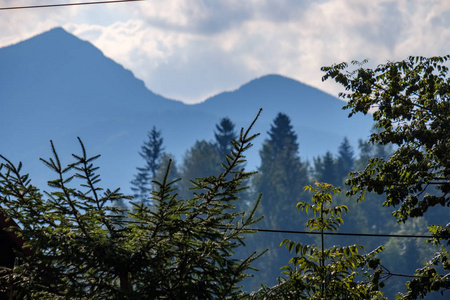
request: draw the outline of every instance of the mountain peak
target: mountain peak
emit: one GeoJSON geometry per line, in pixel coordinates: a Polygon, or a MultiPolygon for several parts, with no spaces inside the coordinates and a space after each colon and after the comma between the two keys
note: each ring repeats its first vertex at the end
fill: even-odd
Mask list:
{"type": "MultiPolygon", "coordinates": [[[[142,108],[150,103],[159,107],[171,106],[174,102],[153,93],[146,88],[143,82],[135,77],[132,72],[108,58],[97,48],[87,41],[82,40],[60,27],[56,27],[22,42],[0,49],[0,81],[12,83],[16,82],[28,88],[18,90],[16,85],[5,84],[0,91],[3,102],[24,101],[29,98],[36,99],[35,105],[43,105],[49,107],[62,104],[74,107],[73,113],[78,112],[77,107],[96,107],[99,111],[102,107],[115,105],[121,107],[133,106],[142,108]]],[[[116,115],[121,110],[115,110],[116,115]]]]}
{"type": "Polygon", "coordinates": [[[294,79],[282,75],[276,74],[269,74],[254,79],[243,85],[238,90],[253,89],[268,89],[266,88],[275,89],[282,89],[288,87],[308,87],[307,85],[294,79]]]}
{"type": "Polygon", "coordinates": [[[79,38],[68,32],[62,27],[54,27],[54,28],[39,34],[27,39],[11,45],[4,47],[0,49],[5,49],[10,48],[14,46],[16,52],[18,47],[21,47],[21,45],[25,45],[25,47],[35,47],[37,46],[42,47],[44,44],[47,48],[49,43],[54,46],[56,40],[60,44],[65,41],[83,41],[79,39],[79,38]]]}
{"type": "Polygon", "coordinates": [[[63,40],[61,39],[68,40],[76,40],[81,41],[79,38],[64,29],[64,28],[60,27],[56,27],[37,35],[30,39],[37,39],[35,38],[43,39],[48,41],[55,40],[63,40]]]}
{"type": "Polygon", "coordinates": [[[268,74],[254,79],[249,82],[258,81],[265,81],[269,80],[272,81],[278,80],[283,81],[293,81],[298,83],[298,81],[296,80],[283,75],[277,74],[268,74]]]}
{"type": "Polygon", "coordinates": [[[36,36],[54,35],[52,36],[59,35],[66,35],[66,34],[70,35],[74,36],[73,35],[66,31],[64,28],[60,27],[55,27],[51,29],[42,33],[41,33],[36,36]]]}

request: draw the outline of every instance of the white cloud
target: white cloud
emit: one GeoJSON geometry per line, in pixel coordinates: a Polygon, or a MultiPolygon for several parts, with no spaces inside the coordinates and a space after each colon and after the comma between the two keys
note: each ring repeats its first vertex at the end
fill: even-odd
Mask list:
{"type": "Polygon", "coordinates": [[[92,42],[107,55],[134,72],[136,76],[144,80],[150,89],[165,96],[189,102],[198,102],[215,93],[236,88],[250,79],[270,73],[276,73],[288,76],[335,94],[339,88],[330,82],[322,83],[320,67],[343,61],[368,58],[375,63],[383,63],[387,60],[401,59],[409,55],[441,55],[447,53],[450,34],[450,1],[396,0],[365,1],[353,0],[302,1],[294,0],[251,0],[245,1],[235,0],[211,1],[165,0],[99,6],[0,12],[0,24],[2,28],[0,35],[0,45],[7,45],[56,26],[63,26],[71,32],[92,42]]]}

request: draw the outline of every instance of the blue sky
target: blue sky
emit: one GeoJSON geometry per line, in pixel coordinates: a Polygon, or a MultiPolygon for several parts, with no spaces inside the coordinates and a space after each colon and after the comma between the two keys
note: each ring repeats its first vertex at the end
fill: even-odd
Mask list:
{"type": "MultiPolygon", "coordinates": [[[[223,91],[236,89],[242,84],[254,78],[271,73],[281,74],[298,80],[335,95],[340,88],[330,82],[322,83],[320,67],[344,61],[368,59],[374,64],[405,58],[410,55],[443,55],[449,53],[450,29],[450,1],[424,0],[381,0],[377,1],[339,0],[306,1],[296,0],[148,0],[144,2],[37,9],[0,11],[0,47],[15,43],[57,26],[61,26],[82,39],[90,41],[108,56],[132,71],[136,76],[144,81],[149,89],[166,97],[181,100],[186,103],[201,102],[210,96],[223,91]]],[[[53,3],[84,2],[94,0],[0,0],[0,7],[53,3]]]]}

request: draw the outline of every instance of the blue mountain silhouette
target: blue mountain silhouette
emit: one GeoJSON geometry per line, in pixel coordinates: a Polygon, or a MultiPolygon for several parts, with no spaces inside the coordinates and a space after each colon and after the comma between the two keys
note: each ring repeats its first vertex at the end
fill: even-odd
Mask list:
{"type": "Polygon", "coordinates": [[[348,120],[347,113],[340,108],[345,104],[337,98],[294,80],[278,75],[269,75],[253,80],[234,91],[224,92],[195,105],[189,105],[163,97],[152,92],[128,70],[106,57],[90,43],[82,40],[60,28],[56,28],[16,44],[0,49],[0,153],[16,162],[24,161],[24,170],[38,178],[36,184],[44,184],[49,178],[38,158],[51,155],[49,140],[53,140],[64,162],[70,162],[71,153],[79,153],[76,136],[82,137],[90,155],[103,154],[99,161],[103,179],[107,187],[123,187],[126,191],[136,169],[142,162],[138,152],[147,132],[154,126],[162,131],[166,151],[174,154],[179,162],[187,149],[200,139],[212,140],[216,124],[224,117],[229,117],[239,128],[248,126],[261,107],[263,112],[253,132],[262,132],[248,156],[248,167],[254,169],[259,164],[258,151],[277,113],[282,112],[288,114],[299,137],[301,157],[310,159],[329,150],[335,152],[341,141],[347,136],[354,146],[359,138],[367,138],[372,125],[371,118],[353,117],[348,120]]]}

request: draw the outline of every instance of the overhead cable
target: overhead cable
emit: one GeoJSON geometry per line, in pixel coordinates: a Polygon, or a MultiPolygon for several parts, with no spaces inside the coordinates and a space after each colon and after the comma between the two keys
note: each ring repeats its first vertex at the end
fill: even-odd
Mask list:
{"type": "MultiPolygon", "coordinates": [[[[421,235],[398,234],[381,234],[359,233],[352,233],[330,232],[325,232],[322,234],[327,235],[331,235],[350,236],[354,236],[377,237],[388,237],[411,238],[442,238],[446,239],[450,238],[450,236],[443,236],[421,235]]],[[[286,230],[264,229],[256,229],[256,228],[252,230],[255,230],[259,232],[280,233],[303,234],[320,235],[323,233],[319,232],[299,231],[286,230]]]]}
{"type": "MultiPolygon", "coordinates": [[[[383,237],[406,238],[425,238],[429,239],[431,238],[450,239],[450,235],[423,235],[401,234],[382,234],[360,233],[354,233],[332,232],[322,232],[324,233],[318,232],[302,231],[288,230],[268,229],[252,228],[248,228],[246,229],[253,230],[258,232],[275,233],[302,234],[311,235],[321,235],[321,234],[325,235],[348,236],[375,237],[383,237]]],[[[145,224],[145,222],[126,220],[125,223],[145,224]]],[[[233,229],[232,227],[224,226],[219,227],[224,230],[233,229]]]]}
{"type": "Polygon", "coordinates": [[[129,2],[146,1],[144,0],[111,0],[107,1],[103,1],[85,2],[69,3],[49,4],[38,5],[20,6],[4,7],[0,7],[0,10],[16,10],[20,9],[41,8],[59,7],[70,6],[79,6],[86,5],[101,4],[122,3],[129,2]]]}

